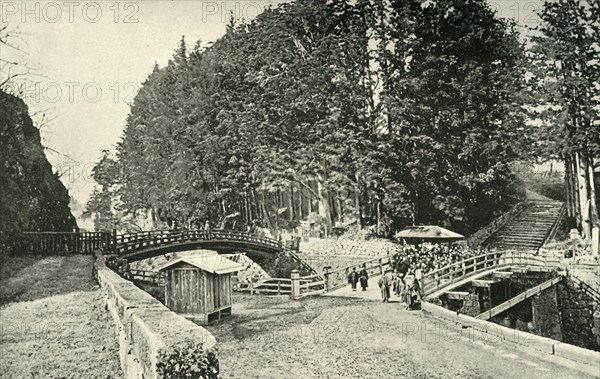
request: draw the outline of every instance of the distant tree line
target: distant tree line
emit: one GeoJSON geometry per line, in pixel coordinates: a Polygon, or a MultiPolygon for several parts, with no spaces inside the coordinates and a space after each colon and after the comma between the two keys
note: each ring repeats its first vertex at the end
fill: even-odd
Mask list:
{"type": "Polygon", "coordinates": [[[525,55],[513,23],[498,18],[484,0],[394,1],[363,0],[353,1],[299,0],[267,9],[252,21],[229,24],[226,34],[215,43],[188,48],[184,38],[166,67],[154,67],[132,104],[123,136],[113,156],[107,151],[93,173],[100,186],[88,203],[88,214],[97,217],[98,226],[119,223],[119,215],[145,216],[158,223],[187,227],[203,225],[206,219],[215,225],[287,228],[309,218],[329,229],[352,221],[383,236],[410,224],[443,224],[460,231],[474,231],[519,200],[523,194],[509,165],[531,147],[534,136],[526,131],[522,104],[527,66],[525,55]]]}

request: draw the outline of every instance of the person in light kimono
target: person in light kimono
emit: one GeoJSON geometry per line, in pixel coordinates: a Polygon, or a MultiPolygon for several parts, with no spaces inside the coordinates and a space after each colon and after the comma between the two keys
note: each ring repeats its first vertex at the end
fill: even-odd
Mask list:
{"type": "Polygon", "coordinates": [[[378,281],[378,284],[380,288],[382,296],[382,301],[385,302],[389,302],[390,296],[390,287],[392,283],[391,271],[387,271],[384,275],[382,275],[378,281]]]}

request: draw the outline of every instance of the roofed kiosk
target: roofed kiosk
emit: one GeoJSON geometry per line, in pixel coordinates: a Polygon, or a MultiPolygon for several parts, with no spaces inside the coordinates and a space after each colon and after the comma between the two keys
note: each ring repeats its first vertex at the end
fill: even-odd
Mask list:
{"type": "Polygon", "coordinates": [[[211,316],[219,318],[224,314],[231,314],[232,296],[231,274],[244,268],[240,265],[213,251],[203,251],[200,255],[188,257],[182,257],[168,262],[157,270],[165,273],[165,306],[185,317],[196,320],[205,325],[211,316]]]}
{"type": "Polygon", "coordinates": [[[424,226],[410,226],[401,231],[396,234],[396,238],[403,238],[409,242],[417,242],[421,241],[430,242],[451,242],[464,239],[463,235],[451,231],[436,225],[426,225],[424,226]]]}

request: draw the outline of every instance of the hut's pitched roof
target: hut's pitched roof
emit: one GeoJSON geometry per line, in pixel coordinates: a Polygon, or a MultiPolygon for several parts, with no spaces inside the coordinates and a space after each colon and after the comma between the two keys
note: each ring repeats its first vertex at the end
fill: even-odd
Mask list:
{"type": "Polygon", "coordinates": [[[233,261],[232,261],[221,255],[215,253],[213,254],[204,254],[196,256],[186,257],[181,257],[171,261],[158,268],[158,271],[162,271],[181,262],[184,262],[208,272],[219,275],[230,273],[242,270],[243,266],[233,261]]]}
{"type": "Polygon", "coordinates": [[[425,226],[411,226],[397,233],[396,236],[398,238],[421,239],[426,240],[456,240],[463,239],[464,236],[441,227],[434,225],[429,225],[425,226]]]}

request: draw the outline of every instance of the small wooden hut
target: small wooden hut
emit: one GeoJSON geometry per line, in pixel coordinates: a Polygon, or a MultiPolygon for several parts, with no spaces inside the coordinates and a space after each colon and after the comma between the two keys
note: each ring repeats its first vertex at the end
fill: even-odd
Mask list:
{"type": "Polygon", "coordinates": [[[189,257],[182,257],[166,263],[158,269],[165,274],[165,306],[187,318],[193,319],[203,324],[207,324],[210,317],[220,317],[224,314],[231,314],[232,298],[232,287],[231,274],[244,268],[240,265],[212,251],[201,255],[189,257]]]}

